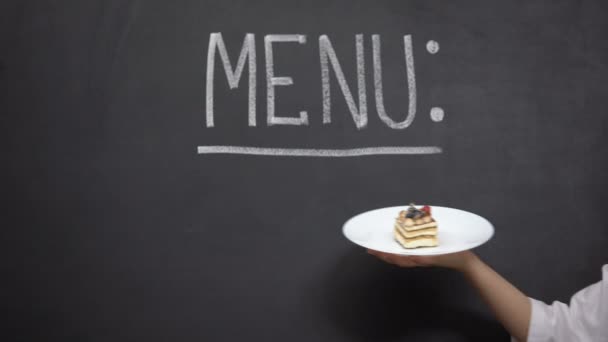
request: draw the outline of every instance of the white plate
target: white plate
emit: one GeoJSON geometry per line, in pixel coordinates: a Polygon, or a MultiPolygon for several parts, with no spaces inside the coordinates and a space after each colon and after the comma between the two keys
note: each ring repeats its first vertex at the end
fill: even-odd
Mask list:
{"type": "Polygon", "coordinates": [[[407,210],[408,206],[395,206],[368,211],[353,217],[346,222],[343,227],[343,234],[350,240],[356,244],[371,249],[394,254],[411,255],[437,255],[457,252],[474,248],[488,241],[494,235],[494,229],[491,223],[481,216],[462,210],[447,207],[431,206],[431,214],[438,224],[438,235],[439,245],[435,247],[425,247],[413,249],[404,249],[393,237],[395,219],[401,210],[407,210]]]}

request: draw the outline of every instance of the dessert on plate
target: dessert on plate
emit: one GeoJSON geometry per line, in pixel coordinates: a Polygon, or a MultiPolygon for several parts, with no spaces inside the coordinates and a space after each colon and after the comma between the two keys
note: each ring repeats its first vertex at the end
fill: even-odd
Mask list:
{"type": "Polygon", "coordinates": [[[400,211],[395,223],[394,230],[394,237],[403,247],[409,249],[423,247],[433,247],[438,246],[438,241],[437,236],[438,226],[431,214],[431,209],[428,205],[418,208],[413,204],[410,204],[409,209],[400,211]]]}

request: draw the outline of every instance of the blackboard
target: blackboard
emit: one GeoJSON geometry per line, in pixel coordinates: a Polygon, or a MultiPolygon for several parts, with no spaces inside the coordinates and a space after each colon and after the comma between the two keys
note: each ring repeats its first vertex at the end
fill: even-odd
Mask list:
{"type": "Polygon", "coordinates": [[[608,54],[608,5],[602,1],[425,1],[149,1],[10,1],[0,4],[0,105],[3,143],[3,308],[10,318],[2,332],[13,341],[362,341],[508,341],[508,335],[459,275],[443,269],[398,269],[370,257],[342,236],[341,225],[351,216],[370,209],[414,202],[461,208],[487,217],[496,227],[496,237],[475,252],[528,295],[545,301],[566,300],[577,290],[600,279],[600,266],[608,260],[606,223],[608,157],[606,153],[608,54]],[[213,61],[213,125],[209,125],[209,58],[213,61]],[[380,53],[382,82],[374,80],[374,39],[380,53]],[[231,89],[218,43],[221,36],[234,84],[231,89]],[[378,84],[386,116],[404,127],[391,127],[378,111],[378,84]],[[335,66],[339,65],[352,100],[350,108],[335,66]],[[363,125],[360,91],[363,83],[367,113],[363,125]],[[272,87],[274,119],[270,119],[268,93],[272,87]],[[274,57],[269,80],[268,45],[274,57]],[[416,95],[412,98],[411,76],[415,76],[416,95]],[[235,69],[243,51],[242,74],[235,69]],[[408,41],[413,73],[408,74],[408,41]]]}

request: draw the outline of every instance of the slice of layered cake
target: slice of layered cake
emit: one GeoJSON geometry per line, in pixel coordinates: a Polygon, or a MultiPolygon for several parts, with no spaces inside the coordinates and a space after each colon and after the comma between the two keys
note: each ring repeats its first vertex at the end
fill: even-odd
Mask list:
{"type": "Polygon", "coordinates": [[[405,248],[433,247],[438,245],[437,233],[438,227],[437,223],[431,215],[431,208],[425,205],[420,209],[416,208],[414,204],[410,204],[410,207],[406,210],[402,210],[396,220],[394,228],[394,235],[396,240],[405,248]]]}

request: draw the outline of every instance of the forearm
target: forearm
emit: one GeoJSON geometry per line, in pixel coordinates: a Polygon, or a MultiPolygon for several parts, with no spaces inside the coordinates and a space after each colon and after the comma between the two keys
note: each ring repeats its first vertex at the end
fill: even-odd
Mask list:
{"type": "Polygon", "coordinates": [[[529,325],[531,314],[531,306],[529,298],[477,257],[471,253],[470,259],[460,270],[471,284],[478,292],[484,301],[490,308],[496,317],[512,336],[523,342],[527,339],[529,325]]]}
{"type": "Polygon", "coordinates": [[[378,257],[384,261],[402,267],[431,266],[438,266],[450,268],[462,272],[493,312],[496,317],[512,336],[523,342],[527,339],[531,313],[531,304],[529,298],[522,293],[482,261],[472,252],[468,251],[432,256],[404,256],[368,250],[368,252],[378,257]]]}

